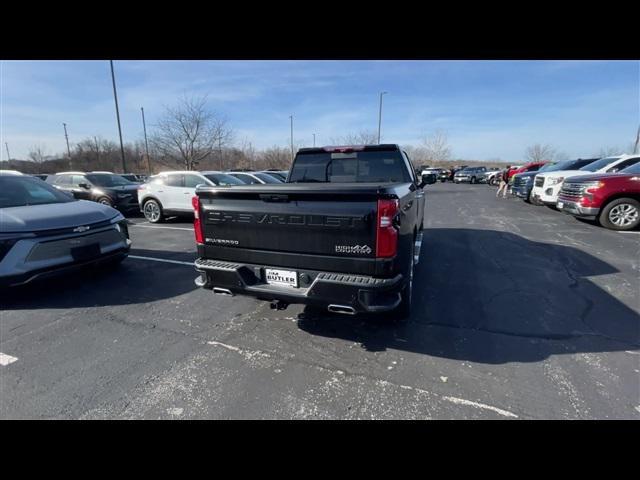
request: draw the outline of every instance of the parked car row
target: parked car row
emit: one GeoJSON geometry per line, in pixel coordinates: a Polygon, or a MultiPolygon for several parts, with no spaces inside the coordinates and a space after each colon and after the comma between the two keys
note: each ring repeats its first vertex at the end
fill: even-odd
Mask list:
{"type": "Polygon", "coordinates": [[[198,185],[213,186],[272,184],[284,183],[280,176],[286,177],[287,172],[280,171],[170,171],[151,176],[147,182],[139,186],[137,190],[137,204],[147,220],[152,223],[158,223],[171,216],[190,215],[194,212],[191,201],[198,185]]]}
{"type": "Polygon", "coordinates": [[[540,162],[526,165],[510,172],[510,188],[511,194],[537,205],[544,205],[581,218],[597,221],[600,225],[613,230],[631,230],[640,226],[640,155],[617,155],[598,159],[594,158],[569,160],[557,162],[540,162]]]}

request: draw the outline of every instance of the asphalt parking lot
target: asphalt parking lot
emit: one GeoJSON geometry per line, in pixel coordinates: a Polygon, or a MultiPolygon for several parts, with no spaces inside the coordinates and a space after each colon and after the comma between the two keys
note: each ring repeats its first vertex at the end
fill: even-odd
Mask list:
{"type": "Polygon", "coordinates": [[[164,419],[290,419],[640,419],[640,232],[621,233],[607,230],[544,207],[530,206],[517,199],[498,199],[488,185],[444,184],[427,186],[427,208],[421,258],[416,272],[414,313],[408,323],[397,328],[366,318],[332,315],[293,305],[283,311],[270,310],[269,304],[248,298],[217,296],[194,286],[194,236],[190,221],[177,219],[151,226],[141,217],[131,217],[132,255],[114,270],[94,270],[23,288],[0,292],[0,351],[4,360],[0,368],[1,418],[164,419]]]}

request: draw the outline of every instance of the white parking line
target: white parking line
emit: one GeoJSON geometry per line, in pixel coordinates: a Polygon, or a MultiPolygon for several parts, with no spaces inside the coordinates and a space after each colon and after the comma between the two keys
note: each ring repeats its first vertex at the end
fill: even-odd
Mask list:
{"type": "Polygon", "coordinates": [[[518,418],[516,414],[499,408],[484,404],[463,399],[455,397],[444,396],[443,399],[451,402],[457,404],[471,406],[477,408],[489,410],[499,414],[507,417],[518,418]]]}
{"type": "Polygon", "coordinates": [[[193,232],[193,229],[191,228],[178,227],[160,226],[145,225],[133,223],[132,222],[131,226],[134,226],[143,228],[160,229],[164,229],[183,230],[193,232]]]}
{"type": "Polygon", "coordinates": [[[175,260],[157,258],[133,255],[129,255],[128,258],[131,258],[140,260],[144,260],[160,262],[166,263],[179,264],[185,265],[194,266],[194,262],[177,261],[175,260]]]}
{"type": "Polygon", "coordinates": [[[0,365],[2,366],[6,366],[18,360],[18,359],[19,358],[8,355],[5,354],[0,352],[0,365]]]}

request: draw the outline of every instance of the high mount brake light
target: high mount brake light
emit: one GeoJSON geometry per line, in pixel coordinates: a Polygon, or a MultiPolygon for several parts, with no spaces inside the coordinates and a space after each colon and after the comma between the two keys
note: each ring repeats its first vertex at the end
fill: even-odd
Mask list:
{"type": "Polygon", "coordinates": [[[347,153],[355,151],[363,151],[365,147],[364,145],[358,145],[356,146],[333,146],[323,147],[323,150],[327,152],[332,152],[347,153]]]}
{"type": "Polygon", "coordinates": [[[196,243],[199,244],[204,244],[204,242],[200,217],[200,202],[198,196],[192,196],[192,204],[194,211],[194,228],[196,243]]]}
{"type": "Polygon", "coordinates": [[[376,241],[376,257],[381,258],[387,258],[395,256],[397,252],[398,233],[393,221],[398,213],[398,200],[394,199],[390,200],[379,199],[377,205],[376,241]]]}

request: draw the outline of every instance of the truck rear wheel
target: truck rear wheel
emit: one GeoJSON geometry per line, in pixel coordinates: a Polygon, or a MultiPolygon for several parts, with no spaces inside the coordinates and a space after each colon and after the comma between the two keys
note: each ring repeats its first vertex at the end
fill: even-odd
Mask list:
{"type": "Polygon", "coordinates": [[[631,198],[618,198],[607,204],[602,210],[598,218],[599,223],[603,226],[612,230],[623,231],[632,230],[640,225],[640,202],[631,198]]]}
{"type": "Polygon", "coordinates": [[[408,278],[400,294],[401,296],[401,302],[399,306],[390,313],[390,321],[397,324],[405,322],[410,317],[412,300],[412,292],[415,262],[414,259],[414,251],[415,247],[412,242],[412,246],[410,254],[410,264],[408,272],[408,278]]]}

